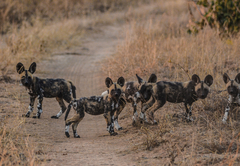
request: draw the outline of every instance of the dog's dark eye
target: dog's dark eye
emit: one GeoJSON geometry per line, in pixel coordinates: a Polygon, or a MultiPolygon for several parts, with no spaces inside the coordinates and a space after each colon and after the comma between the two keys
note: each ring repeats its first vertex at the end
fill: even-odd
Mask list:
{"type": "Polygon", "coordinates": [[[22,76],[21,79],[25,79],[25,76],[22,76]]]}
{"type": "Polygon", "coordinates": [[[31,78],[32,77],[28,76],[28,80],[31,80],[31,78]]]}
{"type": "Polygon", "coordinates": [[[201,89],[199,89],[198,88],[197,93],[200,93],[201,91],[201,89]]]}

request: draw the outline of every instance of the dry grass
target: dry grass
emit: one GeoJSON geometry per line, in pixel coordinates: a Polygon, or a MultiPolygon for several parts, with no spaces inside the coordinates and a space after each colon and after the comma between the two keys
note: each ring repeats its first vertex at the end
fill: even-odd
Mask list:
{"type": "Polygon", "coordinates": [[[88,1],[82,0],[55,0],[51,1],[47,0],[36,0],[30,1],[26,0],[22,1],[6,0],[0,1],[0,30],[2,35],[0,38],[0,46],[1,50],[0,65],[1,74],[4,78],[10,72],[15,71],[15,64],[19,61],[28,64],[33,61],[37,61],[47,57],[55,50],[58,49],[58,52],[62,50],[70,49],[81,44],[80,39],[86,32],[85,30],[99,24],[108,24],[122,18],[111,18],[109,13],[127,9],[132,6],[138,6],[143,3],[147,3],[150,1],[140,0],[142,1],[132,0],[123,0],[117,1],[103,0],[99,1],[93,0],[88,1]],[[108,13],[102,16],[98,13],[108,13]]]}
{"type": "Polygon", "coordinates": [[[9,76],[16,72],[16,65],[20,60],[24,65],[29,66],[33,61],[37,62],[48,57],[54,52],[59,52],[69,50],[81,45],[82,37],[87,34],[87,29],[93,29],[95,25],[103,24],[107,24],[124,19],[125,15],[123,14],[112,17],[110,14],[116,11],[127,9],[131,6],[136,6],[149,1],[129,0],[123,0],[117,1],[103,0],[99,1],[93,0],[89,1],[81,0],[55,0],[51,1],[47,0],[26,0],[22,1],[6,0],[0,1],[0,29],[1,33],[0,40],[0,67],[1,73],[0,84],[4,85],[6,81],[10,86],[7,88],[0,87],[0,102],[1,106],[0,115],[0,165],[35,165],[40,163],[37,158],[38,152],[35,151],[39,143],[33,143],[34,140],[30,139],[24,125],[24,121],[18,113],[22,112],[19,100],[19,90],[14,89],[10,84],[12,80],[9,76]],[[14,100],[14,104],[10,103],[14,100]],[[20,111],[16,114],[16,110],[20,111]]]}
{"type": "Polygon", "coordinates": [[[30,141],[28,136],[25,133],[23,127],[23,123],[20,119],[15,119],[11,121],[13,122],[9,122],[6,120],[1,124],[0,133],[0,164],[3,165],[34,165],[35,163],[35,147],[34,143],[30,141]],[[9,123],[11,123],[11,127],[8,126],[9,123]]]}
{"type": "Polygon", "coordinates": [[[155,127],[144,129],[140,146],[145,145],[147,150],[154,147],[159,150],[163,149],[169,153],[162,153],[161,159],[168,164],[186,165],[207,164],[227,164],[232,165],[240,162],[239,151],[239,130],[237,126],[239,125],[239,112],[237,108],[232,111],[229,121],[227,125],[223,125],[221,121],[227,101],[227,96],[226,92],[218,93],[218,91],[226,88],[222,78],[223,73],[227,72],[233,80],[239,71],[239,64],[240,58],[238,54],[240,50],[239,44],[240,42],[240,37],[225,39],[220,39],[215,31],[210,29],[206,29],[195,36],[187,34],[188,13],[186,1],[182,0],[172,1],[160,1],[155,4],[155,8],[149,11],[145,11],[145,15],[138,15],[133,17],[125,31],[126,33],[125,42],[119,46],[115,55],[107,60],[109,65],[105,70],[111,77],[115,77],[124,76],[128,81],[137,80],[135,76],[137,74],[144,78],[148,78],[151,73],[156,73],[159,81],[163,80],[184,82],[189,80],[193,74],[198,74],[202,80],[207,74],[211,74],[215,80],[211,87],[212,91],[207,99],[197,101],[193,106],[193,116],[195,121],[192,123],[185,122],[184,115],[185,110],[183,104],[176,104],[168,103],[155,113],[155,117],[159,119],[161,125],[166,118],[168,119],[166,126],[171,126],[171,132],[167,132],[163,135],[160,129],[155,127]],[[162,159],[162,157],[168,158],[168,161],[162,159]],[[168,140],[163,143],[160,140],[168,140]]]}
{"type": "Polygon", "coordinates": [[[25,129],[25,119],[19,115],[23,110],[22,104],[20,103],[21,93],[17,93],[18,89],[15,88],[9,91],[9,87],[13,87],[14,82],[6,84],[1,84],[1,88],[0,95],[1,100],[0,121],[0,165],[35,165],[40,162],[36,160],[36,145],[29,136],[25,129]],[[8,106],[11,105],[11,107],[8,106]]]}

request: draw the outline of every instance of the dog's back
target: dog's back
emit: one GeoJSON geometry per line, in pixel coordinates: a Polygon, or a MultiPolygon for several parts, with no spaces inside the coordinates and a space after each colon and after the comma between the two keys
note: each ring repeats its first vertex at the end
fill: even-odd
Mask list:
{"type": "Polygon", "coordinates": [[[195,93],[194,89],[194,85],[192,81],[184,82],[173,82],[159,81],[153,88],[154,93],[158,94],[158,98],[165,98],[167,102],[178,103],[183,102],[187,100],[197,100],[195,93]]]}

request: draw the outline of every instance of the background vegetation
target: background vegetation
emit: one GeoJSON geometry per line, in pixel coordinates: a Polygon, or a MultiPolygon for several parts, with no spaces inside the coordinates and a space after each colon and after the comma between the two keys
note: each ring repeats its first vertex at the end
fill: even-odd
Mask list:
{"type": "Polygon", "coordinates": [[[208,27],[214,28],[221,37],[234,36],[239,32],[240,20],[240,1],[238,0],[218,0],[214,1],[206,0],[199,0],[197,1],[189,1],[189,13],[191,17],[190,22],[190,29],[187,31],[190,33],[196,33],[200,30],[198,29],[202,29],[206,26],[210,26],[208,27]],[[190,6],[193,6],[198,12],[201,17],[200,21],[195,19],[191,9],[190,6]]]}
{"type": "MultiPolygon", "coordinates": [[[[139,153],[145,151],[165,164],[174,165],[197,165],[224,164],[233,165],[240,162],[239,153],[239,115],[237,107],[232,111],[227,125],[223,125],[221,121],[227,98],[226,92],[218,93],[219,89],[224,91],[225,87],[222,77],[223,73],[227,72],[233,80],[239,71],[239,35],[236,33],[234,38],[220,39],[217,30],[207,27],[194,36],[187,33],[189,20],[188,2],[184,0],[154,0],[150,1],[140,0],[121,0],[117,1],[105,0],[59,0],[28,0],[21,1],[3,0],[0,4],[0,29],[1,33],[0,42],[0,66],[2,77],[6,79],[8,75],[14,72],[16,63],[21,60],[27,67],[33,60],[37,61],[47,57],[56,51],[70,50],[77,45],[81,44],[81,38],[88,33],[87,29],[100,25],[111,24],[117,22],[123,22],[128,25],[124,31],[126,35],[125,42],[118,46],[116,54],[108,59],[104,66],[103,70],[112,77],[124,76],[129,81],[136,80],[135,73],[146,79],[152,73],[156,73],[159,81],[163,80],[170,81],[188,81],[193,74],[198,74],[202,80],[207,74],[211,74],[214,79],[211,92],[207,99],[197,101],[193,106],[194,123],[187,123],[184,119],[184,106],[180,104],[167,104],[156,112],[155,116],[159,121],[158,126],[139,125],[140,132],[135,132],[132,126],[130,130],[134,142],[130,153],[139,153]],[[123,15],[117,16],[113,14],[119,11],[124,11],[123,15]],[[142,4],[148,4],[147,8],[142,4]]],[[[0,164],[21,164],[32,165],[40,161],[36,159],[34,150],[36,146],[27,136],[23,130],[16,130],[22,127],[22,120],[14,120],[18,117],[4,117],[8,121],[3,121],[1,116],[0,137],[0,164]]],[[[11,93],[6,90],[5,98],[13,98],[11,93]]],[[[131,120],[131,111],[128,111],[126,117],[131,120]]],[[[192,10],[193,14],[197,15],[198,11],[192,10]]],[[[15,109],[20,108],[19,104],[15,109]]]]}
{"type": "MultiPolygon", "coordinates": [[[[184,116],[185,110],[183,104],[177,104],[167,103],[163,107],[156,111],[155,115],[159,120],[160,124],[156,127],[148,126],[141,127],[142,133],[133,138],[140,141],[134,144],[134,148],[138,153],[140,148],[150,150],[156,153],[151,152],[149,156],[161,153],[157,158],[162,159],[163,163],[173,165],[197,165],[226,164],[233,165],[239,162],[239,130],[237,127],[239,123],[239,115],[237,106],[232,112],[227,126],[223,125],[221,121],[227,101],[227,95],[226,91],[218,92],[225,89],[225,85],[222,77],[225,72],[229,74],[233,80],[239,71],[239,46],[240,40],[237,33],[234,38],[220,38],[216,29],[207,27],[194,36],[187,33],[187,25],[190,17],[188,9],[187,1],[181,0],[170,0],[168,1],[158,1],[151,10],[145,11],[145,15],[139,15],[132,19],[126,32],[125,42],[119,46],[116,55],[107,60],[109,66],[105,71],[114,77],[122,75],[129,81],[137,80],[135,76],[137,74],[146,80],[151,73],[156,73],[158,77],[158,81],[178,81],[182,82],[189,81],[193,74],[197,74],[203,80],[207,74],[211,74],[214,79],[211,92],[207,99],[197,101],[193,106],[194,123],[190,124],[184,121],[184,116]],[[165,152],[160,151],[165,148],[165,152]],[[138,138],[142,136],[142,140],[138,138]]],[[[193,10],[197,16],[198,11],[193,10]]]]}

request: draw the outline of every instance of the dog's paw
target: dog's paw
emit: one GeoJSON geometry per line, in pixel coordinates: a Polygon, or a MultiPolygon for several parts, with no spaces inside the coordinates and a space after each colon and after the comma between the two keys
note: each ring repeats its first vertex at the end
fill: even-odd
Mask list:
{"type": "Polygon", "coordinates": [[[123,129],[124,128],[120,127],[117,129],[118,131],[123,130],[123,129]]]}
{"type": "Polygon", "coordinates": [[[193,118],[187,118],[186,121],[189,122],[189,123],[194,121],[193,118]]]}
{"type": "Polygon", "coordinates": [[[38,117],[34,115],[33,118],[37,118],[38,117]]]}
{"type": "Polygon", "coordinates": [[[226,120],[222,120],[223,125],[224,124],[227,124],[227,121],[226,120]]]}
{"type": "Polygon", "coordinates": [[[153,125],[158,125],[158,123],[155,119],[153,122],[153,125]]]}
{"type": "Polygon", "coordinates": [[[67,132],[65,132],[66,137],[69,138],[70,136],[71,135],[67,132]]]}
{"type": "Polygon", "coordinates": [[[27,113],[22,115],[22,117],[30,117],[30,113],[28,111],[27,113]]]}
{"type": "Polygon", "coordinates": [[[75,133],[74,138],[80,138],[80,137],[77,133],[76,135],[75,133]]]}
{"type": "Polygon", "coordinates": [[[113,132],[109,134],[111,135],[109,136],[115,136],[119,134],[117,132],[113,132]]]}
{"type": "Polygon", "coordinates": [[[29,115],[25,114],[23,114],[22,117],[26,117],[29,118],[29,115]]]}
{"type": "Polygon", "coordinates": [[[55,116],[51,116],[52,119],[59,119],[59,117],[55,116]]]}

